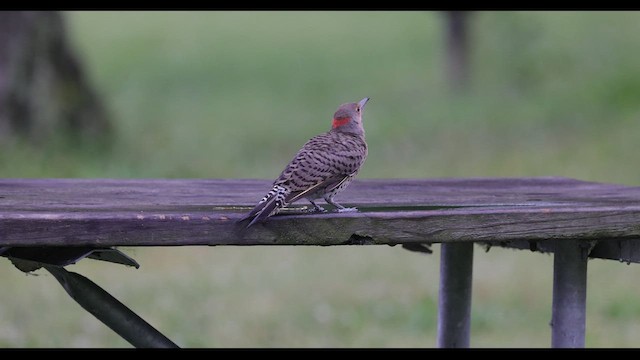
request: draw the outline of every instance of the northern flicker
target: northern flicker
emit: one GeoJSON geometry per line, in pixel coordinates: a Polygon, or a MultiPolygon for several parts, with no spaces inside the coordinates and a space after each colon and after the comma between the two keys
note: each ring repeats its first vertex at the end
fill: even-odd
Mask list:
{"type": "Polygon", "coordinates": [[[370,98],[365,98],[356,103],[346,103],[339,106],[333,117],[331,129],[308,140],[284,169],[278,178],[274,181],[272,189],[268,192],[252,210],[239,221],[251,219],[248,227],[273,215],[288,205],[300,199],[305,198],[313,205],[313,211],[326,211],[315,202],[322,198],[328,203],[334,206],[338,212],[351,211],[357,211],[357,208],[346,208],[335,201],[333,197],[348,186],[357,174],[365,160],[368,152],[362,120],[363,109],[370,98]]]}

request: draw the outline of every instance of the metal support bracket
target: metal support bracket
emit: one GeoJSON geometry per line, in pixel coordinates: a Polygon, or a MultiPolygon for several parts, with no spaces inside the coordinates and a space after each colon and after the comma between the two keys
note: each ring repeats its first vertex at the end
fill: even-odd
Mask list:
{"type": "Polygon", "coordinates": [[[115,248],[100,249],[79,247],[2,247],[0,251],[0,255],[8,258],[20,271],[31,272],[42,267],[52,274],[70,296],[86,310],[135,347],[142,348],[158,347],[163,348],[177,348],[178,346],[106,291],[87,278],[79,274],[67,271],[64,266],[74,263],[86,257],[130,266],[139,267],[138,263],[115,248]]]}
{"type": "Polygon", "coordinates": [[[68,271],[61,267],[49,266],[44,266],[58,281],[69,295],[86,310],[135,347],[140,348],[177,348],[178,346],[110,294],[87,278],[79,274],[68,271]]]}
{"type": "Polygon", "coordinates": [[[442,243],[441,248],[440,278],[437,335],[437,346],[441,348],[468,348],[470,344],[470,326],[472,283],[473,253],[473,242],[466,243],[442,243]]]}
{"type": "Polygon", "coordinates": [[[576,240],[562,240],[555,242],[553,283],[552,318],[550,325],[552,329],[552,336],[551,347],[556,348],[583,348],[585,344],[587,264],[589,252],[593,244],[586,243],[576,240]]]}

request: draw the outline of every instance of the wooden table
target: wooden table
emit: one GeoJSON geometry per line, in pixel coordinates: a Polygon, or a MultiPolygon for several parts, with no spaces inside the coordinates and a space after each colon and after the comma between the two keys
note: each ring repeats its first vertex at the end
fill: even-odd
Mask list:
{"type": "Polygon", "coordinates": [[[295,208],[248,229],[236,223],[270,188],[271,180],[236,179],[0,179],[0,254],[9,258],[25,272],[42,265],[55,276],[75,300],[135,346],[175,346],[172,342],[88,279],[64,269],[65,265],[87,257],[137,266],[134,260],[113,248],[119,246],[235,245],[403,245],[409,249],[425,250],[422,244],[442,243],[437,345],[441,347],[469,347],[473,243],[554,253],[554,273],[551,346],[556,347],[584,347],[587,258],[592,257],[640,263],[640,187],[606,184],[551,177],[535,178],[378,179],[356,180],[338,199],[344,206],[357,206],[360,212],[308,214],[301,211],[304,201],[294,204],[295,208]]]}

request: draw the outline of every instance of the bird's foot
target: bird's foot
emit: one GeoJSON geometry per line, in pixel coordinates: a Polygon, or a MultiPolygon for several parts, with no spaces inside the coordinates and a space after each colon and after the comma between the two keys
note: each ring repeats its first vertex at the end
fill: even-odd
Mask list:
{"type": "Polygon", "coordinates": [[[357,208],[353,207],[349,208],[345,207],[341,208],[337,208],[336,210],[338,213],[349,212],[357,212],[358,210],[357,208]]]}

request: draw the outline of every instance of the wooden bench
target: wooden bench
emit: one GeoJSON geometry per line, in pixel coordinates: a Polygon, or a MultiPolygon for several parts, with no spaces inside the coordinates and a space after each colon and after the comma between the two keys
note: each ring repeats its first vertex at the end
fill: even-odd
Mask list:
{"type": "Polygon", "coordinates": [[[254,205],[270,187],[271,180],[243,179],[201,179],[179,180],[151,179],[0,179],[0,253],[25,272],[41,267],[50,271],[76,301],[132,344],[139,347],[176,345],[95,284],[81,275],[64,270],[64,266],[86,257],[137,266],[135,261],[117,250],[116,246],[253,245],[402,245],[409,249],[428,251],[424,244],[441,243],[441,263],[437,343],[439,347],[469,347],[473,243],[554,253],[554,271],[551,343],[553,347],[584,347],[587,259],[591,257],[630,262],[640,262],[640,187],[587,182],[564,178],[544,177],[537,178],[395,179],[356,180],[340,197],[341,204],[359,207],[360,212],[308,214],[301,212],[302,201],[296,208],[247,229],[235,222],[254,205]]]}

